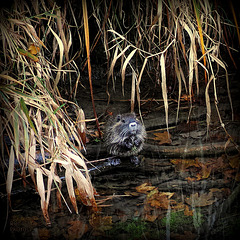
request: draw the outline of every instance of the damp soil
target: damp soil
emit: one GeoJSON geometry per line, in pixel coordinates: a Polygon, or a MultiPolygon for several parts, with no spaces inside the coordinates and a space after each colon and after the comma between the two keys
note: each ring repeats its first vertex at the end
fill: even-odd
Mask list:
{"type": "MultiPolygon", "coordinates": [[[[155,87],[153,93],[151,80],[147,79],[141,90],[141,95],[145,97],[141,107],[143,120],[147,130],[147,137],[145,146],[139,157],[141,161],[140,166],[135,166],[127,159],[121,159],[121,165],[104,167],[108,157],[102,142],[97,138],[95,122],[88,122],[88,142],[86,148],[86,158],[90,161],[103,160],[95,164],[99,169],[94,169],[89,165],[92,182],[99,196],[95,196],[100,206],[98,212],[93,212],[91,208],[84,206],[79,202],[79,214],[76,214],[71,206],[64,181],[62,190],[72,214],[63,202],[61,210],[57,205],[54,190],[51,197],[49,211],[52,226],[46,226],[40,205],[40,199],[31,183],[24,187],[21,181],[14,182],[11,199],[12,207],[8,206],[7,199],[3,184],[0,190],[1,234],[8,239],[157,239],[233,239],[240,234],[240,178],[239,171],[240,157],[236,147],[240,142],[240,134],[239,73],[233,73],[230,78],[230,83],[234,112],[233,120],[224,78],[217,79],[223,83],[218,84],[218,107],[225,129],[221,125],[218,114],[214,106],[213,91],[210,86],[210,94],[212,106],[212,116],[209,130],[207,132],[206,117],[206,109],[204,101],[204,92],[194,98],[192,109],[188,100],[181,100],[179,117],[176,122],[177,106],[176,96],[169,94],[169,136],[166,127],[164,107],[160,94],[160,87],[155,87]]],[[[130,102],[131,76],[126,78],[124,96],[122,95],[121,78],[117,78],[115,84],[115,91],[109,86],[111,98],[107,105],[106,82],[106,77],[101,66],[92,66],[94,78],[94,92],[96,108],[103,131],[107,112],[122,113],[130,111],[130,102]]],[[[86,89],[79,88],[77,103],[83,108],[87,119],[93,119],[90,97],[88,93],[87,81],[81,83],[86,89]]]]}

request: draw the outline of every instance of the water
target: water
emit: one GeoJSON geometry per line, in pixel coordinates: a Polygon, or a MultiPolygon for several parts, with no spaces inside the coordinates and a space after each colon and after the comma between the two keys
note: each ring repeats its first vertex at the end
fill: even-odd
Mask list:
{"type": "MultiPolygon", "coordinates": [[[[92,239],[214,239],[227,239],[239,233],[240,226],[239,207],[239,185],[236,179],[238,175],[238,169],[231,167],[231,161],[225,154],[218,157],[204,158],[180,159],[164,158],[160,159],[141,156],[143,162],[138,168],[125,159],[120,165],[104,169],[92,177],[92,182],[100,196],[95,198],[101,202],[99,212],[95,212],[79,203],[80,214],[71,214],[63,203],[62,209],[58,208],[54,192],[52,194],[49,209],[50,218],[52,223],[51,227],[47,227],[40,208],[40,199],[32,188],[24,189],[19,182],[14,184],[12,199],[12,210],[7,211],[6,196],[1,195],[1,227],[6,222],[5,235],[10,239],[92,239]]],[[[63,193],[70,207],[70,202],[67,197],[66,186],[63,186],[63,193]]],[[[239,156],[233,157],[235,162],[239,161],[239,156]]]]}

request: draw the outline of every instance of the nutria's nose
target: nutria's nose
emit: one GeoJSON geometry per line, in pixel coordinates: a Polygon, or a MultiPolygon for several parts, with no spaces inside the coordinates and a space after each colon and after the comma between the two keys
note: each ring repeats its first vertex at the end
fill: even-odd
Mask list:
{"type": "Polygon", "coordinates": [[[132,131],[136,131],[137,129],[137,123],[135,122],[131,122],[129,125],[130,130],[132,131]]]}

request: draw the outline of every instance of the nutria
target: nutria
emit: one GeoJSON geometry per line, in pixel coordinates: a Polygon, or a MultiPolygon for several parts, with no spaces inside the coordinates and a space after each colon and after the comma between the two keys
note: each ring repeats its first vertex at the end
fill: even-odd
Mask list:
{"type": "Polygon", "coordinates": [[[146,137],[146,133],[144,125],[137,119],[135,113],[126,113],[124,114],[120,114],[115,117],[113,117],[108,121],[105,132],[105,144],[109,153],[115,156],[126,157],[130,157],[132,162],[139,165],[139,161],[136,155],[142,150],[144,142],[144,138],[146,137]]]}

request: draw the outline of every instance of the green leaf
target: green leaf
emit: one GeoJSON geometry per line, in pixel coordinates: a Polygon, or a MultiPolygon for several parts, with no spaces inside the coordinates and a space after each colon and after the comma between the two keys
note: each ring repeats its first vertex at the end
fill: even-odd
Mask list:
{"type": "Polygon", "coordinates": [[[57,111],[63,107],[66,103],[65,103],[60,106],[55,110],[54,110],[53,114],[56,114],[57,111]]]}
{"type": "Polygon", "coordinates": [[[22,110],[26,116],[28,120],[30,126],[33,130],[36,135],[37,135],[37,132],[33,123],[29,115],[29,112],[27,107],[23,98],[20,98],[20,105],[22,110]]]}

